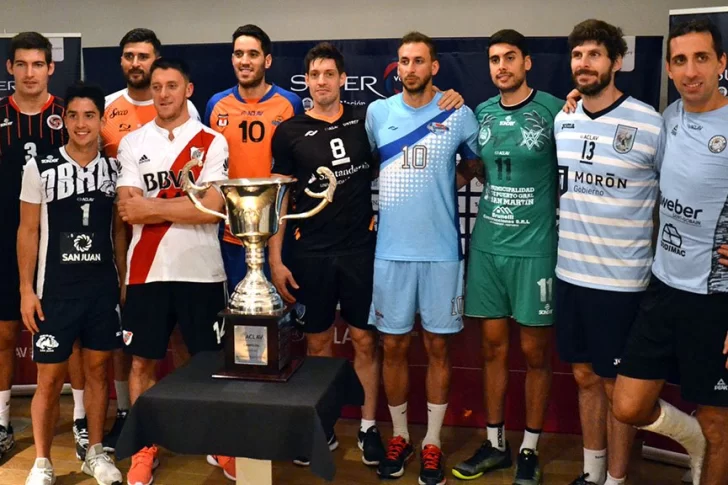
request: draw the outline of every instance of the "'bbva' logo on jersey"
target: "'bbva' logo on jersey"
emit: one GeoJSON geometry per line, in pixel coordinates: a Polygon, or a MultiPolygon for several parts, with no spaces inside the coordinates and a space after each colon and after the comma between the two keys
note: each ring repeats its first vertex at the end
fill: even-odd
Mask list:
{"type": "Polygon", "coordinates": [[[171,188],[181,189],[182,183],[182,171],[159,171],[161,172],[144,173],[143,178],[147,192],[158,190],[163,190],[171,188]]]}

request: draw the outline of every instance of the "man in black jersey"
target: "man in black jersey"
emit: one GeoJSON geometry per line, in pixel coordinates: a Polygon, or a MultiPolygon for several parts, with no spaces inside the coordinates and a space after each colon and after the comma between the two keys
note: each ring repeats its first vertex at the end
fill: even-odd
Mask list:
{"type": "MultiPolygon", "coordinates": [[[[272,139],[273,173],[294,176],[299,180],[291,192],[291,203],[299,213],[313,208],[319,201],[304,194],[305,187],[320,192],[327,184],[326,179],[314,173],[319,166],[329,167],[337,177],[337,186],[333,202],[314,218],[293,221],[289,268],[281,261],[284,225],[271,240],[269,250],[272,281],[287,303],[297,302],[298,319],[306,335],[308,356],[333,356],[334,322],[337,303],[340,303],[342,317],[349,325],[349,332],[355,352],[354,367],[366,393],[358,444],[363,451],[362,462],[375,467],[383,456],[383,447],[375,422],[375,415],[379,377],[376,331],[367,322],[371,302],[375,237],[371,193],[373,159],[364,124],[365,112],[356,113],[352,107],[343,105],[340,100],[340,90],[346,79],[343,56],[332,44],[321,43],[309,51],[304,60],[307,80],[313,102],[313,109],[281,123],[272,139]]],[[[328,433],[330,450],[338,445],[333,430],[333,423],[327,423],[331,427],[328,433]]],[[[308,464],[306,459],[296,459],[297,464],[308,464]]]]}
{"type": "MultiPolygon", "coordinates": [[[[20,212],[19,199],[23,167],[30,158],[66,143],[67,136],[62,117],[64,112],[63,101],[48,93],[48,81],[54,70],[51,42],[36,31],[17,34],[11,41],[6,68],[15,79],[15,94],[0,100],[0,457],[14,445],[13,431],[10,422],[10,392],[14,370],[15,348],[20,330],[20,300],[16,240],[20,212]]],[[[82,459],[87,443],[87,435],[83,405],[84,380],[79,351],[74,351],[69,367],[74,397],[74,433],[76,440],[77,453],[82,459]]]]}
{"type": "Polygon", "coordinates": [[[108,395],[107,374],[111,351],[121,347],[119,272],[124,276],[126,232],[114,204],[118,165],[116,160],[102,157],[98,150],[98,136],[104,121],[104,95],[100,88],[80,83],[68,89],[66,98],[68,103],[64,117],[70,141],[63,147],[44,149],[29,159],[24,170],[20,200],[20,225],[17,236],[22,318],[24,325],[33,335],[33,359],[38,368],[38,385],[31,407],[34,437],[37,458],[26,485],[43,485],[53,482],[53,470],[50,460],[50,449],[57,417],[58,402],[75,340],[81,340],[86,379],[85,401],[88,413],[89,447],[82,470],[104,485],[121,484],[121,474],[104,451],[101,443],[108,395]]]}

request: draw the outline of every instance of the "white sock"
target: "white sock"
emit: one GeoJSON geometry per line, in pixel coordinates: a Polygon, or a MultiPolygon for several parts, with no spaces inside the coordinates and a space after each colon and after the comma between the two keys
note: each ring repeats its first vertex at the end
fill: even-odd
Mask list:
{"type": "Polygon", "coordinates": [[[525,449],[530,449],[537,452],[538,445],[538,441],[542,430],[531,430],[528,428],[526,428],[524,434],[523,442],[519,451],[523,451],[525,449]]]}
{"type": "Polygon", "coordinates": [[[447,408],[447,403],[443,404],[433,404],[428,402],[427,405],[428,412],[427,427],[427,433],[423,440],[422,445],[423,446],[431,444],[441,448],[440,434],[447,408]]]}
{"type": "Polygon", "coordinates": [[[505,451],[506,449],[504,423],[502,423],[493,425],[489,424],[487,426],[487,437],[492,446],[497,449],[501,451],[505,451]]]}
{"type": "Polygon", "coordinates": [[[76,420],[85,418],[86,416],[84,404],[84,390],[72,389],[73,399],[74,403],[73,416],[74,421],[76,420]]]}
{"type": "Polygon", "coordinates": [[[10,404],[11,390],[7,390],[3,391],[0,391],[0,425],[6,428],[9,426],[10,418],[10,404]]]}
{"type": "Polygon", "coordinates": [[[115,380],[114,383],[117,399],[117,410],[129,410],[131,406],[130,401],[129,390],[129,386],[128,381],[119,381],[115,380]]]}
{"type": "Polygon", "coordinates": [[[607,471],[607,478],[604,484],[605,485],[622,485],[626,483],[626,476],[618,479],[613,477],[607,471]]]}
{"type": "Polygon", "coordinates": [[[391,414],[393,429],[393,436],[400,436],[409,442],[409,438],[407,418],[407,402],[406,402],[398,406],[388,406],[391,414]]]}
{"type": "Polygon", "coordinates": [[[370,428],[375,426],[377,421],[373,420],[369,420],[361,419],[360,431],[366,433],[370,428]]]}
{"type": "Polygon", "coordinates": [[[584,473],[588,474],[587,480],[596,484],[601,485],[604,483],[606,475],[607,455],[607,449],[599,450],[590,450],[585,448],[583,449],[584,457],[584,473]]]}

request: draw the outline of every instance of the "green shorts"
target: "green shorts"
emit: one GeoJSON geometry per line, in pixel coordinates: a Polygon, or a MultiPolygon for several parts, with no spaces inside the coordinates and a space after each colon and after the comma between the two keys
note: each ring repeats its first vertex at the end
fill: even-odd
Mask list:
{"type": "Polygon", "coordinates": [[[484,252],[471,248],[469,256],[466,281],[464,315],[471,317],[490,319],[512,317],[520,324],[528,326],[548,326],[554,323],[554,292],[556,253],[549,257],[532,257],[502,256],[484,252]]]}

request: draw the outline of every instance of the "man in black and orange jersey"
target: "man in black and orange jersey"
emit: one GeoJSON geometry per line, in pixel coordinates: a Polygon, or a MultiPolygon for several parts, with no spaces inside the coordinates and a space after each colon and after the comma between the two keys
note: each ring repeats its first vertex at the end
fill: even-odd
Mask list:
{"type": "MultiPolygon", "coordinates": [[[[68,140],[63,121],[64,107],[63,100],[48,93],[48,81],[55,68],[52,58],[52,45],[48,39],[36,32],[24,32],[17,35],[11,40],[6,68],[15,80],[15,94],[0,100],[0,328],[0,457],[14,446],[13,428],[10,424],[10,397],[14,366],[15,348],[20,330],[20,291],[16,243],[16,237],[20,219],[20,192],[23,170],[27,161],[56,147],[63,146],[68,140]]],[[[69,363],[74,399],[74,432],[78,457],[83,460],[88,443],[83,402],[84,381],[79,348],[75,347],[69,363]]]]}
{"type": "MultiPolygon", "coordinates": [[[[153,101],[150,84],[152,63],[161,56],[161,44],[154,31],[144,28],[135,28],[125,34],[119,44],[122,50],[120,63],[122,72],[127,84],[126,88],[106,96],[104,117],[106,122],[101,133],[103,151],[106,156],[116,157],[120,141],[129,133],[136,130],[154,119],[157,114],[153,101]]],[[[103,441],[105,451],[113,452],[130,407],[129,388],[128,382],[131,364],[131,358],[120,349],[113,352],[114,384],[117,400],[117,410],[115,422],[103,441]]],[[[179,366],[189,358],[178,331],[174,331],[171,341],[175,365],[179,366]]],[[[187,100],[188,111],[191,118],[199,120],[199,113],[191,101],[187,100]]],[[[122,293],[122,306],[125,293],[123,288],[122,293]]]]}
{"type": "MultiPolygon", "coordinates": [[[[297,95],[265,80],[265,75],[272,62],[270,37],[256,25],[246,25],[236,29],[232,36],[232,63],[238,84],[213,96],[209,101],[205,110],[204,123],[222,134],[227,140],[230,152],[229,167],[229,178],[270,177],[272,164],[271,143],[274,132],[283,121],[303,112],[302,101],[297,95]]],[[[243,247],[238,239],[232,235],[226,225],[223,237],[222,250],[229,287],[231,292],[247,272],[243,247]]],[[[264,272],[269,273],[267,263],[264,272]]]]}

